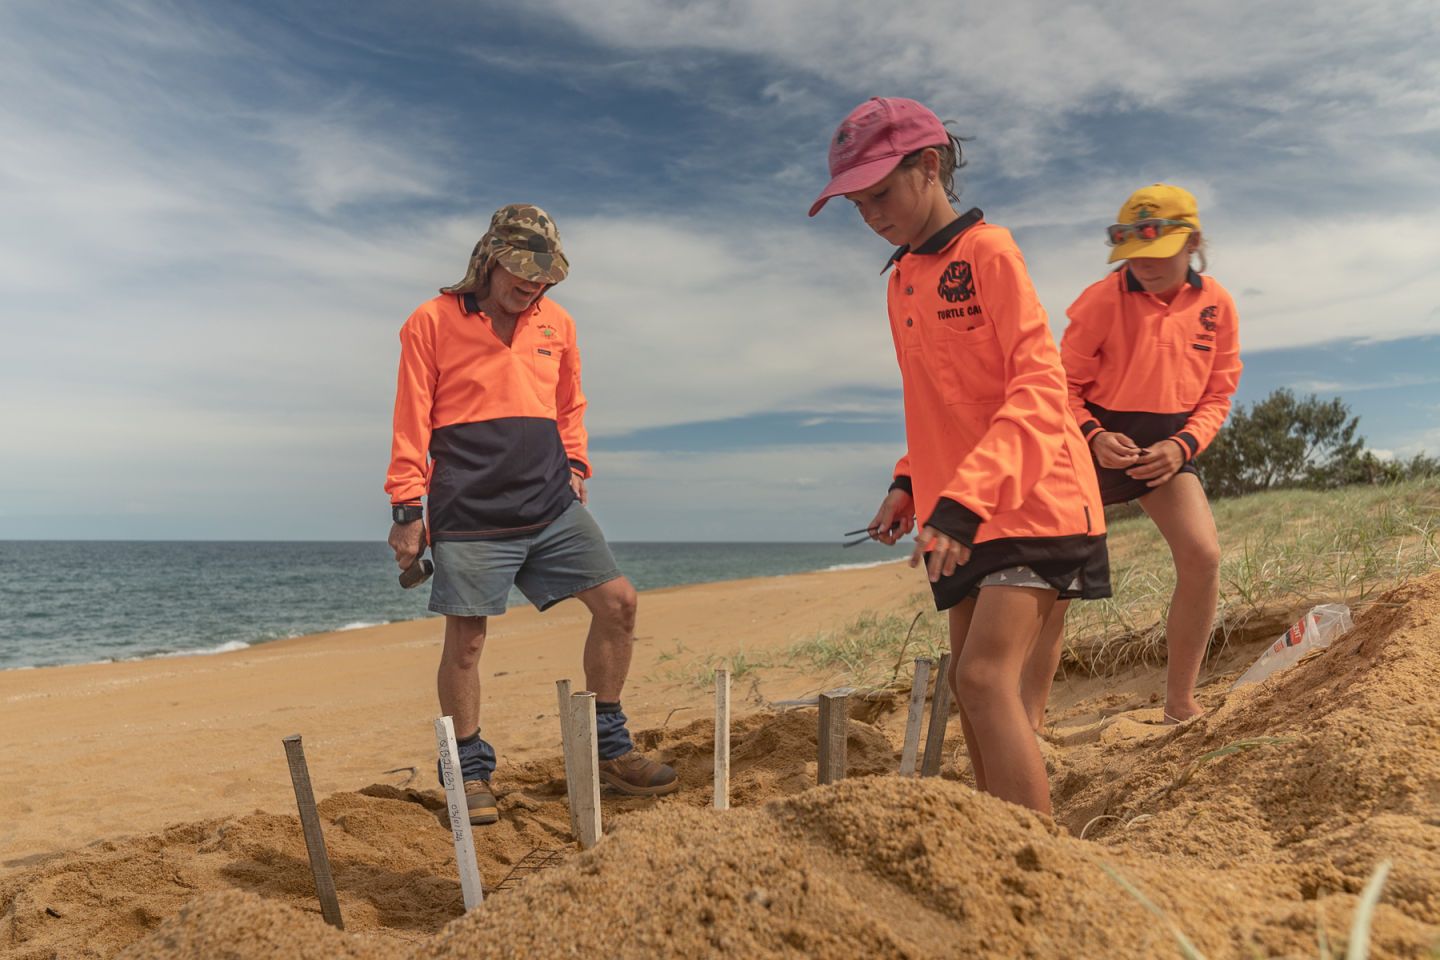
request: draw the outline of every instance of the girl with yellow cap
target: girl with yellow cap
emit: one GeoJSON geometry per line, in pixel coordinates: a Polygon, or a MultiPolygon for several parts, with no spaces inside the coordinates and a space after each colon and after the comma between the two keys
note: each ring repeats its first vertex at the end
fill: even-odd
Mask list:
{"type": "MultiPolygon", "coordinates": [[[[1171,549],[1177,577],[1167,620],[1168,666],[1164,718],[1175,724],[1204,713],[1195,698],[1195,686],[1211,632],[1218,596],[1219,548],[1215,525],[1193,461],[1212,441],[1226,419],[1241,371],[1236,312],[1232,298],[1214,279],[1191,268],[1196,253],[1204,270],[1201,229],[1195,197],[1180,187],[1158,184],[1134,192],[1107,231],[1111,262],[1122,266],[1086,289],[1067,311],[1070,322],[1060,342],[1072,410],[1093,454],[1104,504],[1136,501],[1158,527],[1171,549]]],[[[1023,696],[1033,727],[1040,729],[1046,694],[1058,660],[1065,604],[1058,604],[1026,673],[1023,696]]]]}

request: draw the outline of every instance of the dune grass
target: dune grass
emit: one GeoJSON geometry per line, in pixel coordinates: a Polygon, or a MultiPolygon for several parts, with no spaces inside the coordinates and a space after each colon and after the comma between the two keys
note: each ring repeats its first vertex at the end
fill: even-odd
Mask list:
{"type": "MultiPolygon", "coordinates": [[[[1286,490],[1212,502],[1222,553],[1219,601],[1213,625],[1212,655],[1232,639],[1260,629],[1276,634],[1311,605],[1336,601],[1358,608],[1386,589],[1440,568],[1440,477],[1379,486],[1353,486],[1331,491],[1286,490]]],[[[678,646],[665,675],[708,688],[716,668],[729,666],[733,680],[778,667],[832,678],[834,685],[866,690],[908,686],[911,660],[920,656],[937,657],[948,650],[947,617],[935,611],[928,591],[918,591],[896,609],[866,612],[840,627],[795,640],[782,652],[754,654],[743,650],[697,656],[678,646]]],[[[1168,547],[1153,523],[1136,508],[1107,524],[1113,595],[1110,599],[1072,603],[1066,623],[1064,665],[1098,676],[1141,663],[1164,662],[1165,620],[1175,575],[1168,547]]]]}
{"type": "MultiPolygon", "coordinates": [[[[1212,503],[1222,550],[1220,593],[1212,652],[1254,623],[1272,624],[1319,602],[1342,602],[1357,608],[1388,588],[1440,568],[1440,477],[1382,486],[1355,486],[1332,491],[1285,490],[1212,503]]],[[[1167,545],[1151,520],[1137,512],[1108,524],[1113,598],[1073,603],[1066,623],[1065,664],[1089,673],[1107,673],[1138,663],[1164,661],[1165,620],[1175,575],[1167,545]]],[[[948,648],[945,616],[934,611],[928,593],[916,593],[901,609],[867,613],[837,629],[796,641],[776,662],[822,672],[841,671],[857,689],[906,684],[909,673],[904,664],[917,656],[937,656],[948,648]]]]}
{"type": "MultiPolygon", "coordinates": [[[[1348,487],[1333,491],[1287,490],[1217,501],[1212,504],[1221,546],[1220,597],[1214,623],[1216,650],[1249,624],[1277,611],[1287,613],[1327,601],[1359,606],[1399,583],[1426,574],[1440,566],[1440,478],[1426,478],[1393,485],[1348,487]]],[[[1112,522],[1109,535],[1113,597],[1102,601],[1073,604],[1066,625],[1066,663],[1093,673],[1103,673],[1138,662],[1160,662],[1164,656],[1164,622],[1174,584],[1174,570],[1168,548],[1152,522],[1142,515],[1112,522]]]]}
{"type": "MultiPolygon", "coordinates": [[[[1352,921],[1343,960],[1364,960],[1368,959],[1374,912],[1392,865],[1389,860],[1376,865],[1360,897],[1352,921]]],[[[1103,863],[1099,867],[1134,899],[1163,922],[1176,940],[1177,950],[1185,960],[1205,960],[1204,956],[1176,923],[1162,910],[1152,902],[1133,884],[1112,867],[1103,863]]],[[[1322,915],[1316,924],[1318,960],[1336,960],[1326,933],[1322,915]]],[[[1318,903],[1316,909],[1323,909],[1318,903]]]]}

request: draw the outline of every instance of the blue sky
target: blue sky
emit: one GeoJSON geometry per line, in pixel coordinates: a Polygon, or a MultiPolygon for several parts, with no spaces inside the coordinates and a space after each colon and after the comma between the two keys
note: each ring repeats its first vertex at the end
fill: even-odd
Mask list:
{"type": "Polygon", "coordinates": [[[613,539],[828,539],[869,520],[903,445],[898,376],[884,315],[881,267],[889,251],[839,202],[807,221],[806,208],[825,181],[826,141],[841,117],[869,95],[914,96],[970,137],[963,200],[1014,231],[1058,336],[1069,301],[1106,270],[1102,230],[1133,188],[1157,181],[1182,184],[1198,195],[1214,274],[1237,297],[1246,370],[1237,400],[1252,403],[1280,385],[1350,403],[1372,448],[1396,456],[1440,451],[1440,11],[1434,2],[1215,2],[1201,6],[1023,0],[1003,4],[814,2],[324,3],[8,2],[0,7],[0,537],[381,539],[387,527],[383,481],[400,323],[416,305],[459,276],[493,209],[516,200],[543,205],[560,224],[573,272],[552,294],[578,321],[596,469],[591,505],[613,539]]]}

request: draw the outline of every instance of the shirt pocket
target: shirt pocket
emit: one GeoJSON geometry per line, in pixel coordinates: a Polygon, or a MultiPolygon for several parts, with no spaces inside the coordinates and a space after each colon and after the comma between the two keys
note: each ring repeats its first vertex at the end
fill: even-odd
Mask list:
{"type": "Polygon", "coordinates": [[[564,346],[551,340],[534,346],[530,348],[529,361],[532,374],[532,380],[537,397],[548,407],[554,407],[560,375],[560,366],[564,351],[564,346]]]}
{"type": "Polygon", "coordinates": [[[1193,339],[1181,348],[1183,356],[1177,359],[1181,376],[1176,388],[1180,395],[1176,400],[1188,409],[1198,402],[1204,391],[1213,369],[1215,354],[1214,343],[1193,339]]]}
{"type": "Polygon", "coordinates": [[[944,391],[946,403],[951,405],[994,404],[1004,399],[1006,382],[1005,358],[992,324],[987,319],[968,330],[946,325],[936,329],[936,357],[939,364],[938,377],[944,391]]]}

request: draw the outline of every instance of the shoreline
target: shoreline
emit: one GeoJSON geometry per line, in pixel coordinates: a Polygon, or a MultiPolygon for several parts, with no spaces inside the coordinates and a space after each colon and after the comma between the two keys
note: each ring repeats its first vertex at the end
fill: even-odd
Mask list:
{"type": "MultiPolygon", "coordinates": [[[[0,671],[0,752],[14,788],[0,800],[0,870],[91,842],[160,829],[169,823],[265,809],[286,812],[294,802],[280,739],[298,732],[304,737],[317,797],[380,782],[386,769],[433,766],[434,675],[444,620],[428,618],[274,640],[232,651],[0,671]]],[[[623,700],[634,731],[701,716],[710,696],[674,670],[709,655],[776,650],[868,611],[893,609],[926,590],[922,573],[890,560],[877,565],[657,588],[641,592],[635,655],[623,700]]],[[[580,650],[588,617],[582,605],[568,600],[542,615],[527,606],[493,619],[482,668],[482,723],[505,765],[559,753],[554,680],[581,677],[580,650]]],[[[770,700],[813,694],[825,681],[777,668],[746,691],[770,700]]],[[[736,715],[754,709],[737,685],[736,715]]]]}
{"type": "MultiPolygon", "coordinates": [[[[138,655],[79,661],[71,663],[27,664],[0,667],[0,675],[14,671],[43,670],[62,668],[136,662],[191,656],[211,656],[241,651],[280,642],[435,619],[441,616],[427,611],[426,615],[401,619],[380,620],[375,622],[351,621],[330,629],[312,630],[280,636],[265,636],[252,640],[232,639],[193,648],[166,650],[138,655]]],[[[649,588],[641,594],[713,584],[740,582],[751,579],[773,579],[811,574],[832,573],[865,569],[904,562],[907,557],[895,557],[882,560],[849,564],[836,564],[821,568],[749,578],[706,580],[649,588]]],[[[506,614],[530,608],[528,603],[523,601],[507,609],[506,614]]]]}

